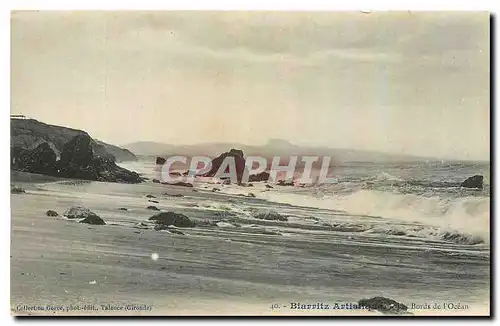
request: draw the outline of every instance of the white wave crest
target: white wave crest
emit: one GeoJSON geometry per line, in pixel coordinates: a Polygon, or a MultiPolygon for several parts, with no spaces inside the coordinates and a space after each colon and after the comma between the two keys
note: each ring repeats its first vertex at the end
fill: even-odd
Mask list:
{"type": "Polygon", "coordinates": [[[320,197],[315,197],[303,194],[270,192],[261,193],[260,196],[270,201],[298,206],[335,210],[340,210],[353,215],[366,215],[394,219],[409,223],[418,223],[440,228],[440,232],[454,231],[475,236],[479,236],[489,243],[490,205],[490,197],[462,197],[458,198],[426,197],[413,194],[401,194],[370,190],[359,190],[353,193],[345,195],[332,195],[320,197]]]}

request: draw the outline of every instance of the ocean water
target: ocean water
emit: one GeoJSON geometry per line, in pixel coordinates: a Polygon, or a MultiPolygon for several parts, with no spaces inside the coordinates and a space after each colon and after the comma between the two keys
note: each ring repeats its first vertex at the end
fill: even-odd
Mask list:
{"type": "Polygon", "coordinates": [[[367,215],[381,218],[387,221],[410,223],[409,225],[390,225],[384,232],[404,232],[408,235],[442,239],[466,244],[489,243],[490,207],[490,167],[488,163],[408,162],[410,163],[352,163],[334,168],[333,172],[339,182],[334,184],[323,184],[304,188],[286,189],[266,196],[267,200],[302,206],[338,210],[354,215],[367,215]],[[460,187],[460,183],[467,178],[477,174],[484,175],[484,188],[480,190],[460,187]],[[420,226],[415,228],[412,223],[420,226]]]}
{"type": "MultiPolygon", "coordinates": [[[[381,218],[382,224],[380,228],[370,228],[371,232],[397,233],[417,237],[425,237],[466,244],[489,244],[490,238],[490,167],[489,163],[453,162],[436,161],[430,162],[380,163],[358,162],[347,163],[330,169],[329,173],[335,176],[338,182],[333,184],[316,184],[299,187],[276,186],[272,189],[266,189],[263,183],[254,183],[255,190],[232,185],[220,187],[221,193],[236,194],[245,194],[251,191],[259,198],[272,203],[288,204],[298,208],[305,207],[341,212],[353,216],[368,216],[381,218]],[[484,175],[484,188],[480,190],[460,187],[460,183],[467,178],[477,174],[484,175]]],[[[148,159],[135,162],[126,162],[121,165],[138,172],[151,179],[159,176],[156,165],[148,159]]],[[[216,183],[214,179],[198,178],[195,184],[216,183]]],[[[312,176],[319,175],[319,171],[313,171],[312,176]]]]}

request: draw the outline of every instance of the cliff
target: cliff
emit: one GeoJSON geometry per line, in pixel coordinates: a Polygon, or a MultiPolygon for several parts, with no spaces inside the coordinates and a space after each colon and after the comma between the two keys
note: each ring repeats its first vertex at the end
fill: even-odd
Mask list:
{"type": "MultiPolygon", "coordinates": [[[[84,131],[60,126],[47,124],[33,119],[11,119],[11,147],[15,147],[30,150],[37,148],[41,143],[47,143],[59,158],[65,144],[72,140],[77,135],[89,135],[84,131]]],[[[133,161],[137,160],[136,156],[129,150],[105,143],[96,139],[92,139],[91,144],[94,155],[105,159],[110,159],[114,161],[133,161]]]]}

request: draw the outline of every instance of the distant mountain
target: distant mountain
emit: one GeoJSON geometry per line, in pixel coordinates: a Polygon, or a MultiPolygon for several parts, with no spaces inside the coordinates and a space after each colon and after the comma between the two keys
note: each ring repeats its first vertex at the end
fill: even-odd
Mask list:
{"type": "Polygon", "coordinates": [[[176,152],[179,146],[170,145],[162,143],[149,141],[140,141],[129,144],[121,146],[128,150],[137,155],[154,156],[160,153],[169,153],[176,152]]]}
{"type": "MultiPolygon", "coordinates": [[[[35,148],[42,143],[47,142],[57,155],[59,157],[64,145],[77,135],[88,134],[85,131],[60,126],[47,124],[33,119],[23,119],[11,118],[11,147],[19,147],[24,149],[31,150],[35,148]]],[[[91,143],[93,151],[96,156],[112,158],[117,161],[134,161],[138,158],[130,151],[95,139],[91,143]]]]}
{"type": "Polygon", "coordinates": [[[431,158],[418,157],[414,156],[383,153],[379,152],[337,148],[305,146],[299,146],[282,139],[271,139],[264,145],[260,146],[256,146],[234,143],[205,143],[193,145],[174,145],[155,142],[136,142],[122,146],[131,151],[137,155],[152,156],[169,156],[178,155],[193,156],[202,155],[214,157],[230,150],[231,148],[243,150],[245,157],[250,156],[261,156],[267,158],[269,163],[273,156],[288,157],[292,155],[303,156],[328,156],[332,158],[332,162],[369,162],[422,161],[428,160],[431,158]]]}
{"type": "Polygon", "coordinates": [[[298,146],[293,144],[286,140],[280,139],[269,139],[265,145],[265,147],[270,148],[290,149],[294,149],[298,148],[298,146]]]}

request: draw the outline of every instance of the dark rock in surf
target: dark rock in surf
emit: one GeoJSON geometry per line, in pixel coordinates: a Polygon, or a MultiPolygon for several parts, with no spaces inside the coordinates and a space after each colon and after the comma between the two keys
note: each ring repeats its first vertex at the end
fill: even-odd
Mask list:
{"type": "Polygon", "coordinates": [[[267,189],[272,189],[274,188],[270,185],[267,184],[265,185],[267,189]]]}
{"type": "Polygon", "coordinates": [[[87,208],[78,206],[75,206],[70,208],[63,213],[63,215],[67,217],[69,219],[83,219],[79,222],[82,223],[97,225],[104,225],[106,224],[98,215],[87,208]]]}
{"type": "Polygon", "coordinates": [[[249,176],[249,182],[255,182],[268,181],[270,177],[270,174],[267,172],[263,172],[261,173],[249,176]]]}
{"type": "Polygon", "coordinates": [[[55,217],[60,215],[55,211],[53,210],[48,210],[47,212],[46,210],[46,215],[48,216],[55,217]]]}
{"type": "Polygon", "coordinates": [[[287,221],[288,221],[288,218],[274,211],[269,211],[265,212],[260,212],[256,213],[253,217],[257,219],[268,220],[287,221]]]}
{"type": "Polygon", "coordinates": [[[118,208],[118,210],[123,211],[127,211],[130,209],[126,208],[120,207],[122,208],[118,208]]]}
{"type": "Polygon", "coordinates": [[[161,157],[157,157],[156,159],[156,163],[157,165],[161,165],[165,164],[166,160],[165,159],[161,157]]]}
{"type": "Polygon", "coordinates": [[[196,224],[185,215],[172,212],[163,212],[149,218],[149,220],[156,221],[157,224],[166,226],[171,225],[178,227],[194,227],[195,225],[196,224]]]}
{"type": "MultiPolygon", "coordinates": [[[[211,163],[211,167],[210,171],[203,175],[206,177],[213,177],[216,175],[225,159],[228,157],[234,158],[236,173],[238,184],[241,183],[243,175],[246,169],[244,155],[242,150],[232,149],[228,152],[223,153],[214,159],[213,159],[211,163]]],[[[225,171],[220,171],[220,173],[229,173],[230,164],[223,170],[225,171]]]]}
{"type": "Polygon", "coordinates": [[[157,203],[159,203],[159,201],[153,200],[148,200],[148,202],[157,203]]]}
{"type": "Polygon", "coordinates": [[[256,198],[255,194],[251,193],[248,193],[246,197],[255,198],[256,198]]]}
{"type": "Polygon", "coordinates": [[[11,194],[22,194],[27,192],[22,188],[14,186],[12,186],[11,189],[11,194]]]}
{"type": "Polygon", "coordinates": [[[79,206],[75,206],[68,209],[63,213],[63,216],[67,217],[69,219],[81,219],[86,218],[90,216],[97,216],[97,214],[96,214],[87,208],[79,206]]]}
{"type": "Polygon", "coordinates": [[[279,180],[277,183],[277,185],[282,186],[294,186],[294,184],[293,180],[286,181],[284,180],[279,180]]]}
{"type": "Polygon", "coordinates": [[[148,194],[147,196],[146,194],[146,198],[158,198],[156,196],[148,194]]]}
{"type": "Polygon", "coordinates": [[[466,180],[462,182],[461,187],[469,188],[473,188],[482,189],[483,187],[483,181],[484,177],[481,175],[475,175],[473,176],[466,179],[466,180]]]}
{"type": "Polygon", "coordinates": [[[155,183],[161,183],[161,181],[157,179],[153,179],[152,182],[155,183]]]}
{"type": "Polygon", "coordinates": [[[95,225],[106,225],[105,221],[103,219],[96,215],[90,215],[84,219],[79,222],[82,223],[83,223],[95,225]]]}
{"type": "Polygon", "coordinates": [[[385,314],[404,314],[408,313],[407,311],[408,307],[403,304],[391,299],[383,297],[375,297],[370,299],[363,299],[358,302],[359,306],[367,308],[371,310],[376,310],[385,314]]]}
{"type": "Polygon", "coordinates": [[[130,171],[124,168],[120,167],[113,161],[109,159],[97,157],[92,162],[92,166],[97,172],[98,177],[94,180],[106,182],[127,183],[133,184],[142,182],[143,180],[138,173],[130,171]]]}
{"type": "Polygon", "coordinates": [[[160,211],[160,209],[155,206],[148,206],[147,209],[151,210],[160,211]]]}

